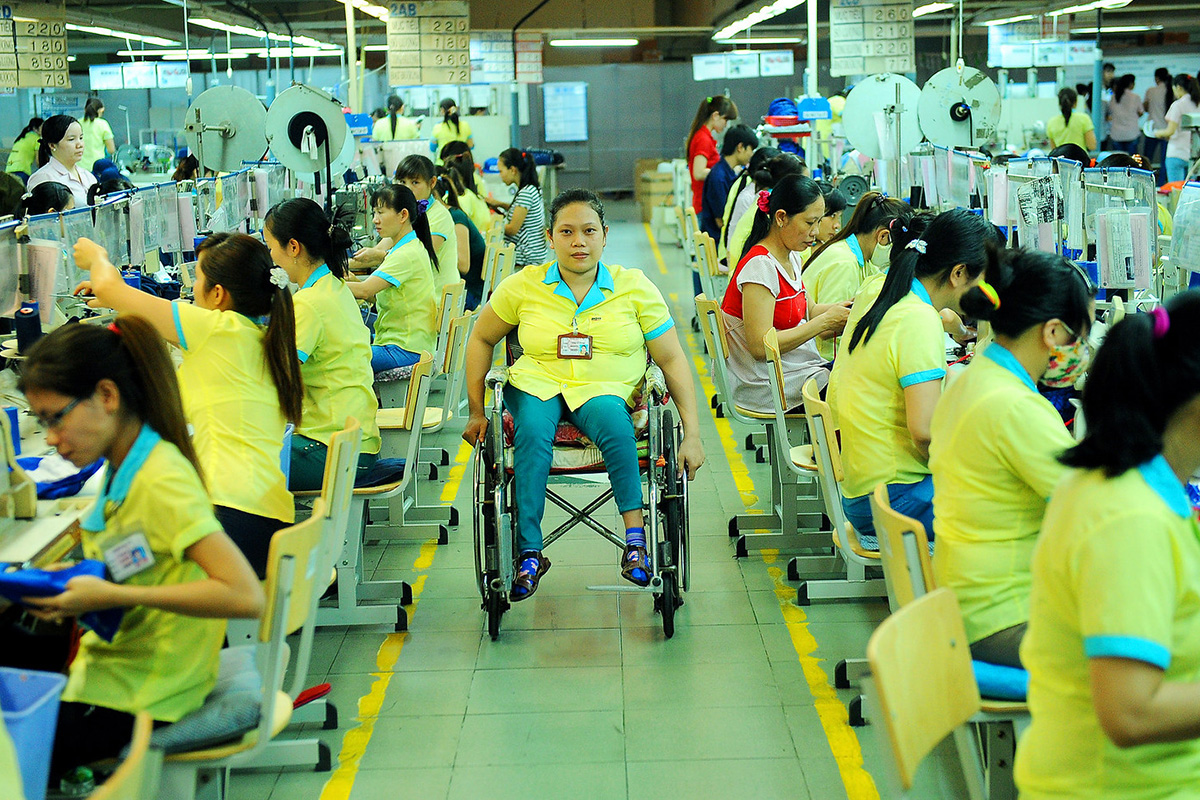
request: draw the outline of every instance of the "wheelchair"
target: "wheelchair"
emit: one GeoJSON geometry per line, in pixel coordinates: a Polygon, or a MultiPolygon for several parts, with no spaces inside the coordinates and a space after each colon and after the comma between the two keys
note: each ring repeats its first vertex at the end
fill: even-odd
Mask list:
{"type": "MultiPolygon", "coordinates": [[[[682,433],[667,403],[669,399],[662,372],[650,363],[640,391],[646,403],[643,425],[640,404],[634,413],[640,471],[648,488],[643,491],[647,547],[652,556],[650,585],[643,587],[632,585],[587,587],[596,591],[640,592],[652,594],[655,612],[661,614],[664,636],[673,637],[675,612],[690,584],[688,529],[688,479],[678,473],[678,453],[682,433]]],[[[509,599],[516,571],[517,523],[513,479],[511,428],[506,432],[503,388],[507,382],[506,369],[491,369],[485,379],[485,386],[493,391],[487,432],[474,451],[473,489],[475,562],[477,581],[492,641],[498,638],[503,614],[510,606],[509,599]]],[[[580,508],[552,489],[581,476],[606,473],[598,448],[559,445],[563,437],[579,439],[579,430],[562,421],[557,432],[546,499],[571,515],[568,520],[543,537],[546,548],[573,528],[583,524],[622,550],[625,546],[624,534],[613,530],[591,516],[614,495],[611,487],[580,508]]]]}

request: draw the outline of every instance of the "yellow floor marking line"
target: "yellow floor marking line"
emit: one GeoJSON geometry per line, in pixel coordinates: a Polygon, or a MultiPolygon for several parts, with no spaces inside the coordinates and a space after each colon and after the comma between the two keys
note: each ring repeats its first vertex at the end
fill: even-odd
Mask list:
{"type": "MultiPolygon", "coordinates": [[[[871,776],[864,768],[861,747],[854,730],[849,726],[847,710],[838,697],[816,655],[818,643],[808,628],[805,611],[791,602],[796,591],[785,583],[782,570],[776,565],[779,551],[766,549],[759,553],[775,584],[775,590],[783,617],[808,685],[819,718],[836,762],[849,800],[879,800],[880,796],[871,776]]],[[[728,419],[713,416],[735,484],[743,498],[752,497],[756,503],[755,487],[728,419]]],[[[684,333],[698,375],[701,388],[700,396],[706,398],[715,395],[715,388],[699,343],[691,331],[687,329],[684,333]]],[[[681,318],[687,315],[676,301],[675,313],[681,318]]],[[[677,295],[671,294],[671,300],[677,301],[677,295]]],[[[661,254],[655,253],[661,265],[661,254]]]]}
{"type": "Polygon", "coordinates": [[[649,223],[643,223],[650,245],[661,274],[665,275],[669,274],[663,258],[653,234],[651,227],[649,223]]]}
{"type": "MultiPolygon", "coordinates": [[[[377,652],[375,679],[368,693],[358,700],[357,725],[345,733],[338,757],[338,765],[323,788],[319,800],[348,800],[368,745],[373,735],[395,667],[408,636],[408,632],[388,634],[377,652]]],[[[412,604],[407,610],[410,626],[438,548],[437,539],[430,539],[421,546],[419,555],[413,564],[412,593],[412,604]]],[[[465,442],[460,445],[455,461],[441,495],[443,502],[451,502],[455,499],[473,450],[465,442]]]]}

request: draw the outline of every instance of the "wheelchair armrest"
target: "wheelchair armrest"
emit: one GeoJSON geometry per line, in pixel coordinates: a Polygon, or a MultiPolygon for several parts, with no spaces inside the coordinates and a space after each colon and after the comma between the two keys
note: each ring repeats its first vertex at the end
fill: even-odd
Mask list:
{"type": "Polygon", "coordinates": [[[489,369],[485,377],[485,387],[497,390],[507,384],[507,369],[502,367],[489,369]]]}
{"type": "Polygon", "coordinates": [[[658,404],[662,404],[668,396],[668,391],[664,375],[660,368],[654,363],[650,363],[647,368],[644,378],[644,391],[652,396],[658,404]]]}

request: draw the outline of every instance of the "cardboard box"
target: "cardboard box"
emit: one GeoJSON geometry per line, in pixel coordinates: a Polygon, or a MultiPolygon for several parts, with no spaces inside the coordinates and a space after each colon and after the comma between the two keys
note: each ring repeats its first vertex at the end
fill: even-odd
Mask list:
{"type": "Polygon", "coordinates": [[[641,178],[644,173],[656,171],[658,163],[662,163],[663,159],[657,158],[642,158],[635,160],[633,175],[633,181],[635,200],[640,202],[643,188],[641,178]]]}

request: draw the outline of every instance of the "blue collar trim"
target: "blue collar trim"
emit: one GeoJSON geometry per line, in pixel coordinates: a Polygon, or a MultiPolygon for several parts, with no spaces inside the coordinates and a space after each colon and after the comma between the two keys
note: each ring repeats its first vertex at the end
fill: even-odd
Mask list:
{"type": "Polygon", "coordinates": [[[119,505],[124,502],[131,486],[153,449],[161,440],[161,436],[148,425],[143,424],[138,436],[115,474],[103,483],[94,505],[80,524],[83,529],[92,532],[102,531],[105,527],[105,508],[109,502],[119,505]]]}
{"type": "Polygon", "coordinates": [[[310,288],[318,281],[326,275],[331,275],[331,272],[329,268],[326,264],[321,264],[309,277],[301,288],[301,290],[310,288]]]}
{"type": "Polygon", "coordinates": [[[997,342],[993,341],[984,350],[982,355],[1016,376],[1032,391],[1037,393],[1037,387],[1030,375],[1011,352],[997,342]]]}
{"type": "Polygon", "coordinates": [[[860,245],[857,240],[856,235],[851,234],[845,241],[851,251],[855,256],[860,267],[864,267],[866,262],[860,245]]]}
{"type": "MultiPolygon", "coordinates": [[[[611,273],[603,262],[599,262],[597,266],[597,274],[596,279],[583,301],[577,304],[577,313],[584,311],[599,304],[606,299],[601,291],[615,292],[615,283],[611,273]]],[[[548,268],[543,284],[548,285],[557,284],[554,294],[576,303],[575,298],[570,288],[562,278],[558,262],[554,261],[548,268]]]]}
{"type": "Polygon", "coordinates": [[[912,283],[912,287],[911,291],[919,297],[923,301],[932,307],[933,305],[931,298],[925,287],[921,284],[919,280],[914,279],[912,283]]]}
{"type": "Polygon", "coordinates": [[[416,239],[416,235],[415,231],[411,231],[403,237],[389,250],[387,255],[391,255],[395,251],[403,246],[416,239]]]}
{"type": "Polygon", "coordinates": [[[1158,494],[1171,511],[1184,518],[1190,518],[1193,512],[1185,490],[1163,455],[1160,454],[1137,468],[1145,481],[1154,492],[1158,494]]]}

